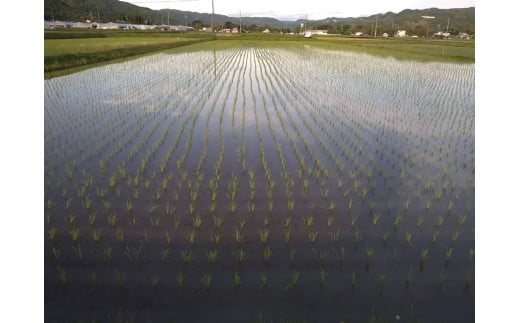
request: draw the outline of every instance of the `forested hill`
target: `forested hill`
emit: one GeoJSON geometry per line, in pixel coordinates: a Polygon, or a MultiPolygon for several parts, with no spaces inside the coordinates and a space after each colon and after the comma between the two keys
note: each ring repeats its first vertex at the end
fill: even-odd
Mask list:
{"type": "MultiPolygon", "coordinates": [[[[343,33],[348,34],[358,31],[372,34],[377,21],[378,34],[385,32],[389,33],[399,29],[405,29],[410,34],[416,34],[420,36],[427,32],[450,29],[452,33],[459,32],[465,32],[474,33],[475,25],[475,7],[469,8],[447,9],[439,9],[435,8],[419,10],[406,9],[399,13],[390,12],[366,17],[333,17],[321,20],[282,21],[268,17],[242,17],[243,26],[268,27],[289,28],[293,31],[303,23],[310,29],[327,29],[331,33],[343,33]],[[423,18],[424,16],[435,17],[434,19],[423,18]]],[[[199,25],[211,25],[212,15],[207,13],[201,13],[171,9],[155,10],[116,0],[44,0],[44,20],[85,21],[113,22],[122,21],[138,24],[165,24],[169,22],[173,25],[191,25],[195,26],[194,22],[199,25]]],[[[217,26],[225,24],[238,24],[239,18],[216,14],[214,20],[217,26]]]]}

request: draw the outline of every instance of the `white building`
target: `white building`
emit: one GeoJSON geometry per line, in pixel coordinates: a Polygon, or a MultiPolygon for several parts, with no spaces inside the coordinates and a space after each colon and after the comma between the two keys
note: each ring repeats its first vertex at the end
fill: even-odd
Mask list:
{"type": "Polygon", "coordinates": [[[398,30],[395,35],[395,37],[405,37],[406,35],[406,30],[398,30]]]}

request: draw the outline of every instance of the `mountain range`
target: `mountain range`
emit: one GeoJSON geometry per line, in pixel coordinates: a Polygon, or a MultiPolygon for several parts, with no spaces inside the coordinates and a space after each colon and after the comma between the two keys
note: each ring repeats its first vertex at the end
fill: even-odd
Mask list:
{"type": "MultiPolygon", "coordinates": [[[[464,8],[442,9],[433,8],[416,10],[407,9],[397,13],[390,12],[362,17],[331,17],[319,20],[311,20],[283,21],[269,17],[231,17],[215,13],[214,20],[215,26],[238,26],[240,19],[244,29],[253,31],[263,28],[271,28],[277,30],[299,31],[300,26],[304,24],[307,29],[327,29],[331,33],[341,33],[345,34],[360,31],[367,34],[376,33],[380,35],[384,32],[392,33],[399,29],[407,30],[408,34],[416,34],[420,36],[434,31],[467,32],[473,35],[475,28],[475,7],[464,8]]],[[[170,9],[155,10],[116,0],[44,0],[44,19],[49,20],[115,22],[122,21],[138,24],[153,24],[190,25],[194,27],[205,26],[210,26],[212,22],[212,14],[170,9]]]]}

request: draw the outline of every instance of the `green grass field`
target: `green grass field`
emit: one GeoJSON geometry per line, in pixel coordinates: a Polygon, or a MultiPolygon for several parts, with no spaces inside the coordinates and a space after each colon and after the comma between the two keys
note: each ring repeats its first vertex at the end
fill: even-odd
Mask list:
{"type": "Polygon", "coordinates": [[[411,59],[423,61],[430,61],[475,62],[475,41],[422,39],[418,38],[359,38],[336,36],[323,36],[307,39],[299,35],[263,34],[248,34],[236,35],[228,34],[215,36],[205,33],[182,33],[147,31],[115,31],[93,30],[85,31],[71,30],[46,31],[44,35],[44,75],[45,79],[76,72],[80,70],[99,65],[153,52],[182,47],[182,51],[191,49],[185,46],[200,43],[206,43],[202,45],[197,45],[193,49],[209,48],[216,49],[237,46],[292,46],[296,44],[311,45],[336,50],[343,50],[362,51],[373,55],[394,57],[398,59],[411,59]]]}

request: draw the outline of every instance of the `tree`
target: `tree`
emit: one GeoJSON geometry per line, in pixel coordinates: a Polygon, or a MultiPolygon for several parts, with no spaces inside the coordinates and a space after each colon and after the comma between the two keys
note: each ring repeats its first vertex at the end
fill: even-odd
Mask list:
{"type": "Polygon", "coordinates": [[[200,20],[194,20],[193,22],[192,20],[191,26],[197,30],[199,30],[203,28],[203,26],[204,26],[202,21],[200,20]]]}

